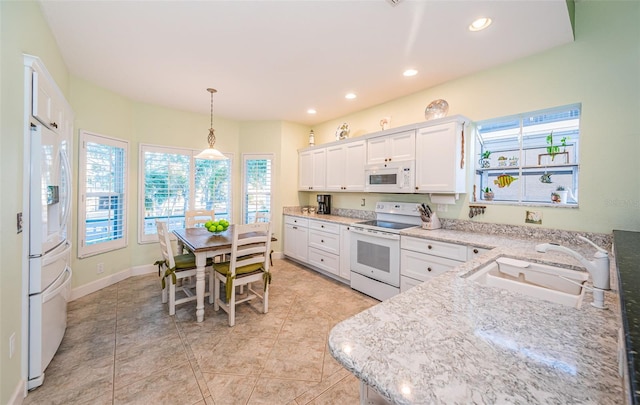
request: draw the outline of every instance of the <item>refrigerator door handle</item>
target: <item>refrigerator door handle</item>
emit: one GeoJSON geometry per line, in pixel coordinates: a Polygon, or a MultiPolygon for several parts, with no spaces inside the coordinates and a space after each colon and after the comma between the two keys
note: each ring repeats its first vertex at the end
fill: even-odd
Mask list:
{"type": "Polygon", "coordinates": [[[40,255],[40,257],[44,257],[43,264],[42,262],[42,267],[44,267],[52,263],[54,263],[62,257],[67,254],[71,248],[71,245],[69,241],[65,241],[64,243],[65,245],[64,249],[60,252],[54,255],[55,256],[44,255],[40,255]]]}
{"type": "Polygon", "coordinates": [[[51,299],[58,295],[62,289],[66,288],[72,277],[72,272],[71,268],[67,266],[64,271],[56,281],[54,285],[59,283],[59,285],[51,291],[47,291],[43,292],[42,297],[42,302],[43,304],[47,302],[51,299]],[[58,280],[65,278],[60,283],[58,280]]]}
{"type": "Polygon", "coordinates": [[[64,166],[65,177],[67,195],[65,197],[65,207],[63,216],[61,219],[61,226],[66,227],[70,212],[71,206],[71,195],[70,191],[71,183],[71,169],[69,160],[66,153],[64,149],[61,149],[60,152],[62,162],[64,166]]]}

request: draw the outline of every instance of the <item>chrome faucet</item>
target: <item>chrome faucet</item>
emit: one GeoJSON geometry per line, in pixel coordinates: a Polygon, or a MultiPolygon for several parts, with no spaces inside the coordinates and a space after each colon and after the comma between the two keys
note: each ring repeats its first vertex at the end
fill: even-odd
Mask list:
{"type": "Polygon", "coordinates": [[[604,290],[610,290],[610,266],[608,252],[597,245],[585,237],[578,236],[578,238],[589,243],[597,249],[594,255],[594,259],[590,261],[578,253],[570,249],[555,243],[545,243],[537,245],[535,248],[537,252],[545,253],[548,251],[556,251],[565,253],[570,255],[577,259],[586,269],[589,273],[592,279],[594,300],[592,305],[598,308],[604,309],[604,290]]]}

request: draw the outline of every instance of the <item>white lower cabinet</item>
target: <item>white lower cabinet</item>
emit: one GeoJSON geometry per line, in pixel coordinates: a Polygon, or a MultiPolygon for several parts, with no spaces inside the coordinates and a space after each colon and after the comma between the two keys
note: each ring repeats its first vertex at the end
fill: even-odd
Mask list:
{"type": "Polygon", "coordinates": [[[456,267],[467,260],[467,246],[446,242],[437,241],[426,239],[402,236],[401,239],[401,293],[421,283],[439,275],[456,267]]]}
{"type": "Polygon", "coordinates": [[[284,244],[283,251],[284,255],[302,262],[307,262],[308,258],[308,219],[289,216],[285,216],[284,244]]]}
{"type": "Polygon", "coordinates": [[[318,220],[285,215],[284,255],[312,268],[336,277],[345,282],[349,280],[350,273],[349,260],[349,226],[318,220]]]}

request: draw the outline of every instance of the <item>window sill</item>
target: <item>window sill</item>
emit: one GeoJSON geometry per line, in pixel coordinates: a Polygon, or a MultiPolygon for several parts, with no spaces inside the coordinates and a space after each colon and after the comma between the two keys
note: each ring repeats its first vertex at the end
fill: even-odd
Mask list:
{"type": "Polygon", "coordinates": [[[545,207],[554,208],[571,209],[575,209],[579,208],[579,205],[574,203],[562,204],[553,203],[533,202],[527,202],[505,201],[495,201],[479,200],[470,204],[475,205],[481,204],[486,205],[493,205],[497,206],[504,205],[524,207],[545,207]]]}

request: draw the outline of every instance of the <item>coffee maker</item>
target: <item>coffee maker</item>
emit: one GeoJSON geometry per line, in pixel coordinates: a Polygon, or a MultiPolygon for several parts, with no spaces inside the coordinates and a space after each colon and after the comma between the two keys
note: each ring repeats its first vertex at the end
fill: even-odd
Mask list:
{"type": "Polygon", "coordinates": [[[317,195],[318,208],[317,213],[320,214],[330,214],[331,199],[331,195],[317,195]]]}

